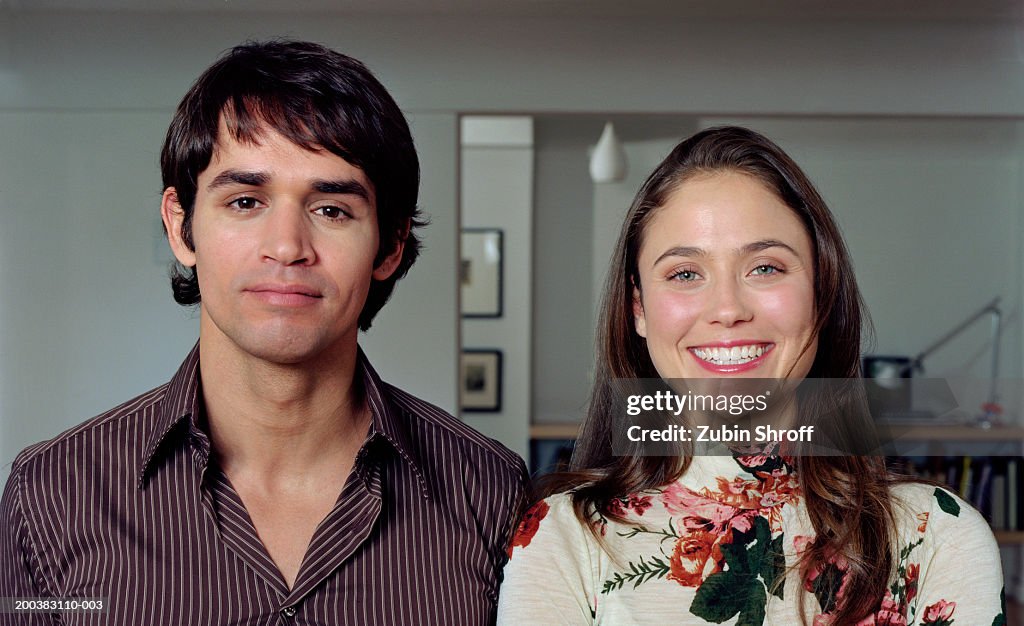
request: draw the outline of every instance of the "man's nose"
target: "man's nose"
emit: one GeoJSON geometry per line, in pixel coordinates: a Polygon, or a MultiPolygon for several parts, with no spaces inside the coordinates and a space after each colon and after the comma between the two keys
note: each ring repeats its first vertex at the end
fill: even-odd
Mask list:
{"type": "Polygon", "coordinates": [[[315,254],[312,242],[311,224],[303,208],[287,205],[273,207],[269,213],[262,232],[261,255],[264,259],[272,260],[284,265],[307,265],[315,262],[315,254]]]}

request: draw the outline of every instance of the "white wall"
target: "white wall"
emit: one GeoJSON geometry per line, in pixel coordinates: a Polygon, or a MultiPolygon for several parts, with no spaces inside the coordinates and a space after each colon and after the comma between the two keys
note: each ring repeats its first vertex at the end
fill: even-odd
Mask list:
{"type": "Polygon", "coordinates": [[[533,224],[533,168],[534,160],[532,119],[528,117],[491,117],[467,116],[462,118],[461,161],[461,223],[463,228],[497,228],[503,231],[502,282],[502,315],[496,318],[466,318],[462,320],[462,347],[466,349],[496,348],[502,352],[502,386],[500,412],[463,412],[460,417],[479,431],[501,441],[525,458],[528,452],[528,433],[531,420],[531,375],[533,224]]]}
{"type": "Polygon", "coordinates": [[[602,120],[591,116],[550,115],[535,117],[535,183],[534,204],[533,325],[532,409],[534,423],[578,422],[582,417],[592,379],[594,316],[590,306],[591,294],[590,276],[593,239],[589,235],[594,223],[593,187],[588,170],[587,150],[601,133],[602,120]]]}
{"type": "Polygon", "coordinates": [[[890,23],[866,21],[731,20],[669,19],[653,14],[630,19],[407,16],[403,17],[222,14],[60,14],[8,12],[0,14],[8,22],[10,57],[0,75],[0,108],[29,107],[164,108],[174,101],[216,53],[246,37],[289,34],[324,41],[367,61],[386,81],[406,109],[419,111],[644,112],[719,114],[769,113],[936,114],[1013,115],[1024,113],[1022,23],[910,20],[890,23]]]}
{"type": "Polygon", "coordinates": [[[22,446],[51,435],[167,380],[192,346],[198,333],[190,311],[173,304],[166,275],[170,257],[158,220],[160,185],[154,166],[167,113],[50,110],[46,111],[0,111],[0,340],[0,464],[7,464],[22,446]]]}
{"type": "Polygon", "coordinates": [[[430,224],[423,230],[421,255],[406,277],[397,284],[393,297],[375,318],[373,326],[360,340],[361,345],[384,379],[453,413],[457,408],[455,372],[458,341],[457,284],[454,269],[457,265],[458,226],[456,189],[458,149],[457,140],[457,116],[450,113],[412,113],[407,116],[420,155],[421,177],[419,205],[430,224]]]}
{"type": "Polygon", "coordinates": [[[612,249],[634,192],[664,155],[659,148],[649,149],[647,145],[672,146],[665,134],[682,137],[696,129],[697,120],[694,116],[631,114],[554,114],[536,115],[536,167],[534,239],[534,367],[533,376],[534,422],[539,423],[563,423],[577,421],[583,417],[592,381],[596,315],[612,249]],[[617,184],[593,184],[587,168],[590,154],[607,120],[613,121],[618,136],[624,141],[629,165],[625,180],[617,184]]]}

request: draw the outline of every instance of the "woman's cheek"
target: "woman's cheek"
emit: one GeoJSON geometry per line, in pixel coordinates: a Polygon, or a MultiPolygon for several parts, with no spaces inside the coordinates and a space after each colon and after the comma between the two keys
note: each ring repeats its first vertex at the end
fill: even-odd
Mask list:
{"type": "Polygon", "coordinates": [[[699,318],[701,307],[700,296],[693,294],[686,294],[666,290],[655,294],[644,306],[647,314],[648,332],[652,330],[652,323],[659,333],[672,332],[684,336],[699,318]]]}
{"type": "Polygon", "coordinates": [[[789,330],[793,334],[802,334],[810,331],[814,324],[813,307],[813,295],[812,290],[801,285],[794,285],[781,286],[775,290],[760,292],[758,300],[758,308],[762,315],[768,318],[780,329],[789,330]]]}

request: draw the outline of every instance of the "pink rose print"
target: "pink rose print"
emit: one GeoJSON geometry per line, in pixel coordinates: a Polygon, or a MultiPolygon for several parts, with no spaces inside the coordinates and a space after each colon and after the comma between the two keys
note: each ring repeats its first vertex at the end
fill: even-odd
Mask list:
{"type": "Polygon", "coordinates": [[[946,623],[950,621],[956,608],[956,603],[943,600],[939,601],[925,608],[923,625],[946,623]]]}

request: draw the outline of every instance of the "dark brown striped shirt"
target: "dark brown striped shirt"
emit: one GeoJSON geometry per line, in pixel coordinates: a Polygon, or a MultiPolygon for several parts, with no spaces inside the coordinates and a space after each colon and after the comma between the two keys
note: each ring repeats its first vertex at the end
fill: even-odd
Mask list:
{"type": "Polygon", "coordinates": [[[59,436],[25,450],[14,462],[0,510],[0,597],[105,598],[105,613],[0,614],[0,624],[224,625],[485,624],[493,622],[501,572],[511,531],[517,523],[527,478],[522,460],[504,447],[470,429],[444,411],[382,382],[360,352],[362,379],[373,417],[368,438],[359,452],[353,470],[334,507],[317,528],[291,591],[263,546],[240,498],[217,465],[202,423],[197,347],[168,384],[142,395],[59,436]]]}

